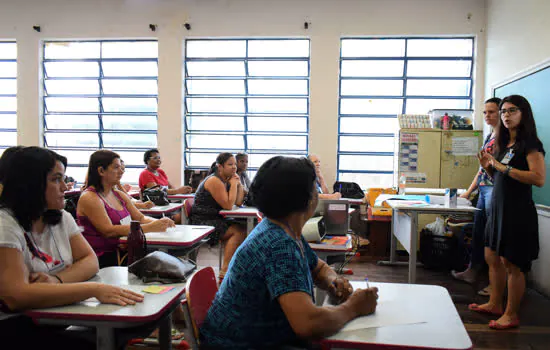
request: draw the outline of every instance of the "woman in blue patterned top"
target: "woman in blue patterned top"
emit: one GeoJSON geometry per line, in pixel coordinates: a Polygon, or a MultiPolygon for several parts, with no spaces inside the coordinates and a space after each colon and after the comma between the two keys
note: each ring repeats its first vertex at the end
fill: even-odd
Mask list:
{"type": "Polygon", "coordinates": [[[318,201],[318,194],[315,187],[315,167],[309,160],[277,156],[270,159],[261,166],[251,186],[250,193],[258,208],[266,216],[237,250],[230,263],[229,269],[201,328],[201,348],[212,349],[268,349],[289,346],[306,346],[310,340],[326,337],[338,332],[347,322],[359,316],[375,312],[377,296],[377,288],[354,291],[347,280],[338,276],[327,264],[318,258],[302,235],[303,224],[313,215],[318,201]],[[316,307],[313,290],[314,285],[327,291],[338,305],[333,307],[316,307]]]}
{"type": "MultiPolygon", "coordinates": [[[[476,211],[474,218],[474,224],[471,247],[472,248],[471,261],[468,267],[465,271],[461,272],[452,271],[452,275],[457,279],[470,283],[474,283],[481,268],[485,267],[484,246],[484,233],[488,215],[491,209],[491,197],[493,189],[493,180],[481,166],[479,170],[474,178],[472,183],[466,192],[461,195],[462,198],[469,198],[474,190],[478,189],[479,195],[477,205],[478,211],[476,211]]],[[[482,150],[492,154],[495,141],[495,131],[499,124],[500,119],[499,112],[499,105],[502,99],[494,97],[485,101],[484,112],[484,118],[487,125],[491,127],[491,132],[487,137],[483,145],[482,150]]],[[[488,296],[490,292],[489,287],[485,287],[478,294],[488,296]]]]}

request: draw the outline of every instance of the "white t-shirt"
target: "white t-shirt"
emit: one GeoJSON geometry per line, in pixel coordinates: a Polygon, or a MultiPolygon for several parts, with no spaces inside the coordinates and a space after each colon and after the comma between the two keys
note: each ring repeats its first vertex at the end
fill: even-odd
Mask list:
{"type": "MultiPolygon", "coordinates": [[[[0,247],[17,249],[22,252],[25,264],[29,271],[29,273],[40,272],[51,274],[56,274],[73,263],[73,258],[70,243],[70,238],[80,233],[81,229],[77,225],[73,217],[67,212],[62,209],[62,218],[59,224],[52,226],[46,226],[43,233],[37,233],[25,232],[8,210],[0,210],[0,247]],[[27,238],[31,245],[35,246],[43,259],[33,255],[27,243],[27,238]]],[[[0,312],[0,320],[14,315],[0,312]]]]}

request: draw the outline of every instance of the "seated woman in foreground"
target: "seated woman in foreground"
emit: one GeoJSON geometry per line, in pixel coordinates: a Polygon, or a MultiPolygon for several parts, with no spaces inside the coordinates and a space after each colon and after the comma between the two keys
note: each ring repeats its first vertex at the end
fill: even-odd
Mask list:
{"type": "Polygon", "coordinates": [[[170,218],[164,218],[157,220],[143,215],[135,206],[129,196],[115,188],[123,175],[119,154],[108,150],[100,150],[93,153],[89,161],[87,187],[79,199],[77,207],[77,214],[79,225],[83,227],[83,234],[98,256],[100,267],[114,266],[119,265],[122,260],[117,251],[120,237],[129,235],[130,230],[130,224],[132,220],[140,221],[144,232],[164,232],[169,227],[173,227],[174,223],[170,218]]]}
{"type": "Polygon", "coordinates": [[[324,262],[318,258],[302,235],[302,227],[313,214],[319,198],[315,186],[315,168],[309,160],[283,157],[273,157],[263,164],[254,178],[250,192],[258,208],[264,215],[264,219],[252,232],[235,253],[228,271],[211,307],[201,329],[201,345],[208,349],[265,349],[291,345],[307,346],[308,341],[329,336],[337,332],[349,321],[359,316],[374,313],[377,303],[377,288],[354,291],[347,280],[339,276],[324,262]],[[315,305],[313,285],[328,291],[338,307],[319,307],[315,305]]]}
{"type": "Polygon", "coordinates": [[[3,343],[15,345],[22,349],[95,349],[95,344],[73,336],[76,332],[67,332],[61,327],[39,326],[21,312],[26,310],[67,305],[95,297],[101,302],[124,306],[143,301],[143,295],[117,287],[98,283],[85,282],[98,272],[98,261],[91,247],[84,238],[71,215],[64,211],[64,193],[67,188],[64,179],[67,159],[52,151],[37,147],[28,147],[15,152],[2,180],[4,188],[0,201],[0,337],[3,343]]]}
{"type": "Polygon", "coordinates": [[[243,242],[246,237],[244,226],[236,222],[224,219],[218,212],[223,209],[230,210],[235,205],[239,206],[242,205],[244,195],[239,176],[236,173],[237,169],[235,157],[230,153],[220,153],[217,158],[211,169],[211,173],[199,186],[196,192],[193,206],[191,211],[190,220],[193,225],[207,225],[215,227],[215,231],[210,237],[212,243],[216,243],[219,240],[225,241],[224,256],[219,275],[219,281],[223,280],[226,271],[233,255],[238,246],[243,242]]]}

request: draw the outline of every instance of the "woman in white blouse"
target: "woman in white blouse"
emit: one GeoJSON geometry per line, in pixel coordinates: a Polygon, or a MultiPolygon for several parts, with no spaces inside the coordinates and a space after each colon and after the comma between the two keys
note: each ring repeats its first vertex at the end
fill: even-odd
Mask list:
{"type": "Polygon", "coordinates": [[[98,283],[86,282],[98,272],[98,263],[96,255],[81,233],[71,215],[64,211],[64,193],[67,188],[64,181],[67,159],[52,151],[37,147],[26,147],[16,152],[10,159],[9,164],[4,164],[3,192],[0,198],[0,339],[8,344],[17,344],[22,348],[65,348],[73,346],[78,349],[95,348],[95,344],[87,343],[82,339],[76,339],[63,329],[47,327],[34,324],[31,319],[22,314],[25,310],[66,305],[94,297],[101,302],[124,306],[143,301],[143,295],[114,286],[98,283]]]}

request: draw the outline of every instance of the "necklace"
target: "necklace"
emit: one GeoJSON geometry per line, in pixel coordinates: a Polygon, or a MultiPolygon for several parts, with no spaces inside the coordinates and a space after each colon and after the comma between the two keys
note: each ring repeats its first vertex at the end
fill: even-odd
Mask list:
{"type": "Polygon", "coordinates": [[[156,176],[159,176],[159,174],[157,170],[154,170],[148,167],[147,168],[148,170],[156,176]]]}
{"type": "Polygon", "coordinates": [[[299,240],[297,235],[288,223],[284,222],[285,225],[292,235],[293,236],[292,238],[299,248],[302,256],[304,258],[305,256],[303,244],[301,239],[300,238],[299,240]]]}

